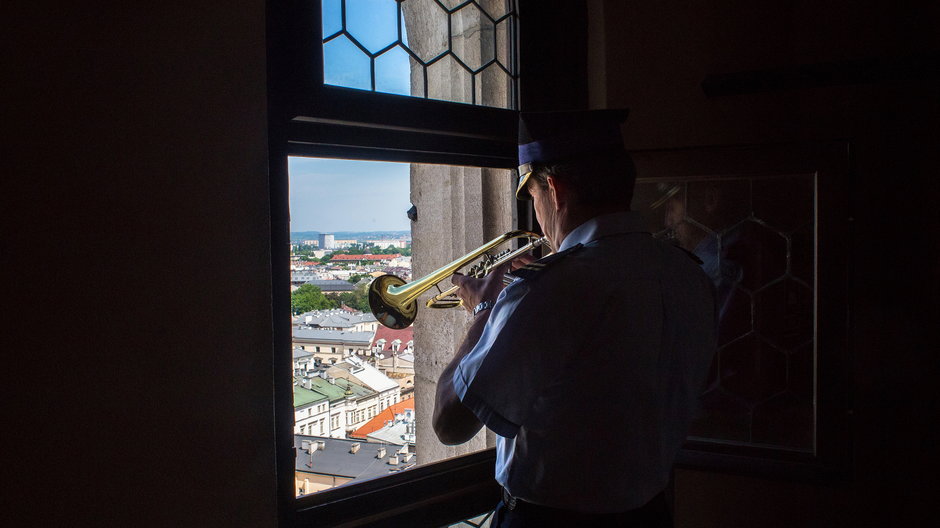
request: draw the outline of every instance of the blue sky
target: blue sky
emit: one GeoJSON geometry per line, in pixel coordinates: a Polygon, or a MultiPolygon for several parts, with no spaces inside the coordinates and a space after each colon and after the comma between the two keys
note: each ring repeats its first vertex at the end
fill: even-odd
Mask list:
{"type": "MultiPolygon", "coordinates": [[[[392,0],[347,0],[346,5],[347,30],[371,53],[376,53],[398,39],[397,3],[392,0]]],[[[324,45],[324,82],[328,84],[367,90],[371,90],[370,58],[344,35],[340,35],[324,45]]],[[[410,81],[410,58],[401,47],[395,47],[375,59],[376,91],[411,96],[410,81]]],[[[342,29],[341,4],[340,0],[325,0],[322,4],[324,37],[330,37],[342,29]]],[[[408,44],[404,23],[402,23],[403,43],[408,44]]]]}
{"type": "MultiPolygon", "coordinates": [[[[291,231],[317,231],[326,232],[345,231],[410,230],[410,223],[405,213],[411,206],[409,195],[409,165],[405,163],[374,162],[293,157],[289,160],[291,231]]],[[[395,0],[347,0],[347,27],[373,54],[397,39],[397,10],[395,0]]],[[[323,46],[325,83],[354,88],[371,89],[369,58],[348,39],[341,37],[323,46]]],[[[402,49],[396,48],[376,59],[376,91],[408,95],[410,91],[409,58],[402,49]]],[[[323,5],[323,36],[334,34],[342,28],[339,0],[324,0],[323,5]]]]}
{"type": "Polygon", "coordinates": [[[291,231],[317,231],[326,232],[345,231],[410,230],[410,221],[405,213],[411,206],[410,198],[409,163],[399,163],[290,157],[289,163],[291,231]]]}

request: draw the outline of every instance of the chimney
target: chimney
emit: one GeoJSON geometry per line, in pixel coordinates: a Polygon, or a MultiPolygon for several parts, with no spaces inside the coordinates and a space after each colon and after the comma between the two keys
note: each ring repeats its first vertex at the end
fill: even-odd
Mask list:
{"type": "Polygon", "coordinates": [[[354,454],[358,452],[360,448],[360,443],[356,442],[357,443],[352,443],[350,449],[350,453],[354,454]]]}
{"type": "Polygon", "coordinates": [[[376,458],[380,459],[385,457],[386,453],[386,448],[384,447],[380,447],[379,449],[378,447],[376,458]]]}
{"type": "Polygon", "coordinates": [[[394,456],[390,456],[388,460],[388,464],[392,465],[396,465],[399,463],[399,459],[397,455],[392,455],[394,456]]]}
{"type": "Polygon", "coordinates": [[[326,443],[324,440],[319,440],[315,442],[317,443],[318,449],[323,450],[325,449],[326,443]]]}

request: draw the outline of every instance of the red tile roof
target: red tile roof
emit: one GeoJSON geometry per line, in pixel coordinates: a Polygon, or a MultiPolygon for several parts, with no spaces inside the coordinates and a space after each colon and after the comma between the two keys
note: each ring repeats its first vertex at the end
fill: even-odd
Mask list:
{"type": "Polygon", "coordinates": [[[409,398],[391,406],[382,411],[361,427],[349,434],[350,437],[364,439],[371,433],[383,428],[387,422],[395,419],[395,415],[404,413],[406,409],[414,410],[414,398],[409,398]]]}
{"type": "Polygon", "coordinates": [[[331,261],[350,261],[371,260],[373,261],[390,260],[400,257],[400,254],[364,254],[358,255],[340,254],[332,255],[331,261]]]}

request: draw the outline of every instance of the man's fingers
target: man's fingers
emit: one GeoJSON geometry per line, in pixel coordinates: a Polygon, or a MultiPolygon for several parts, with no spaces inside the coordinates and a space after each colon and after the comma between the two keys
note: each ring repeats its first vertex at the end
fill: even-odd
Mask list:
{"type": "Polygon", "coordinates": [[[494,275],[497,276],[499,281],[502,281],[503,276],[510,271],[510,267],[512,264],[512,262],[508,262],[502,264],[491,271],[490,275],[494,275]]]}
{"type": "Polygon", "coordinates": [[[458,286],[462,286],[466,278],[465,276],[459,273],[456,273],[451,276],[451,280],[452,284],[458,286]]]}
{"type": "Polygon", "coordinates": [[[514,270],[521,268],[533,262],[538,259],[536,257],[530,254],[524,254],[514,259],[511,263],[513,271],[514,270]]]}

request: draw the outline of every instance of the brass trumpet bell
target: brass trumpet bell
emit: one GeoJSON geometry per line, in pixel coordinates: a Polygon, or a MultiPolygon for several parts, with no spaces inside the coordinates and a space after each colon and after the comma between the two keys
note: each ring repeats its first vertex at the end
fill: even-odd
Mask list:
{"type": "Polygon", "coordinates": [[[411,325],[417,314],[417,306],[415,300],[397,305],[388,294],[388,290],[407,284],[404,280],[394,275],[387,274],[378,277],[372,281],[369,290],[369,303],[372,313],[381,324],[393,329],[402,329],[411,325]]]}

